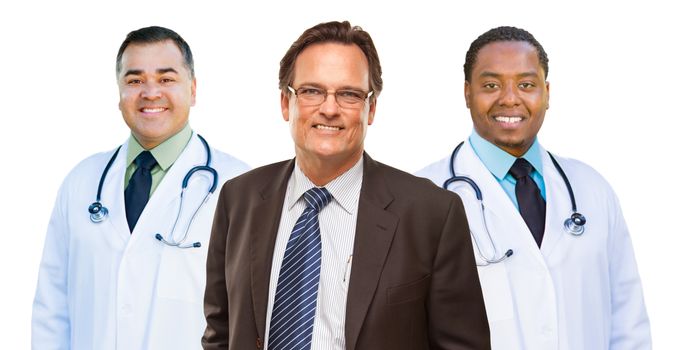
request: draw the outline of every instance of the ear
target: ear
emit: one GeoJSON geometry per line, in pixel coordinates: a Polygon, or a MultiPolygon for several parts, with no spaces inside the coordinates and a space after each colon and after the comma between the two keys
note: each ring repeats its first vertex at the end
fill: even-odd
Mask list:
{"type": "Polygon", "coordinates": [[[464,84],[464,96],[467,108],[469,109],[470,107],[470,98],[471,90],[470,92],[471,86],[470,88],[470,83],[466,80],[464,84]]]}
{"type": "Polygon", "coordinates": [[[283,90],[281,90],[281,109],[283,118],[285,121],[289,121],[289,104],[290,100],[289,95],[289,91],[283,90]]]}
{"type": "Polygon", "coordinates": [[[192,79],[191,88],[191,106],[195,106],[196,100],[196,78],[194,78],[192,79]]]}
{"type": "Polygon", "coordinates": [[[117,74],[117,84],[119,96],[118,109],[121,111],[123,111],[122,106],[124,97],[123,92],[123,87],[122,89],[123,84],[120,78],[117,74]]]}
{"type": "Polygon", "coordinates": [[[549,109],[550,90],[550,83],[546,81],[546,102],[545,100],[546,106],[546,110],[549,109]]]}
{"type": "Polygon", "coordinates": [[[377,99],[375,98],[370,104],[369,108],[368,117],[368,125],[372,125],[374,121],[374,117],[376,109],[377,99]]]}

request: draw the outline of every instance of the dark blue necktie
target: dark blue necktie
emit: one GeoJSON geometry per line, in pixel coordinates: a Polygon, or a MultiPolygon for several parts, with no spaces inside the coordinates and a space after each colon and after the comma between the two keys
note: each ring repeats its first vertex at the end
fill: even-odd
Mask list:
{"type": "Polygon", "coordinates": [[[331,200],[332,196],[325,188],[313,188],[304,193],[304,198],[307,206],[295,225],[288,241],[284,255],[277,286],[271,318],[268,347],[269,350],[305,350],[310,349],[312,338],[320,275],[321,257],[321,241],[318,214],[331,200]]]}
{"type": "Polygon", "coordinates": [[[152,182],[151,170],[157,163],[150,151],[143,151],[136,157],[135,162],[137,168],[129,181],[128,187],[124,191],[126,214],[129,228],[132,233],[141,214],[149,199],[152,182]]]}
{"type": "Polygon", "coordinates": [[[508,172],[516,179],[515,193],[518,203],[520,213],[538,246],[539,248],[542,242],[545,225],[546,203],[541,194],[537,185],[530,175],[534,168],[529,162],[522,158],[518,158],[508,172]]]}

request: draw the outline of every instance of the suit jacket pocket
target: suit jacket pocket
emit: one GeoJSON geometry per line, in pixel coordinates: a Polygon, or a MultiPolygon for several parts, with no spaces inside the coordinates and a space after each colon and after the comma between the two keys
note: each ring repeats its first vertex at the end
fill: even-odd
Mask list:
{"type": "Polygon", "coordinates": [[[404,303],[425,298],[431,281],[431,273],[418,280],[387,289],[387,305],[397,304],[404,303]]]}

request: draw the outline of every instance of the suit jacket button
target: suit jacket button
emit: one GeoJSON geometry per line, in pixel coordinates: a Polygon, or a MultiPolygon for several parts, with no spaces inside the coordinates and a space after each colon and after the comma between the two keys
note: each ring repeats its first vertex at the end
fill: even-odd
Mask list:
{"type": "Polygon", "coordinates": [[[263,343],[260,337],[256,339],[256,345],[257,349],[261,349],[263,345],[263,343]]]}

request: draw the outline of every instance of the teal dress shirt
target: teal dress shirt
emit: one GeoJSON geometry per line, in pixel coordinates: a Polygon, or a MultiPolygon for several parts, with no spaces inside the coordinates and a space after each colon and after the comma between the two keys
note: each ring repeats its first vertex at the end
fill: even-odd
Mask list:
{"type": "MultiPolygon", "coordinates": [[[[475,153],[482,162],[495,178],[501,186],[516,207],[519,208],[515,192],[516,181],[508,171],[511,167],[517,158],[484,139],[473,130],[471,135],[469,141],[475,153]]],[[[544,200],[546,199],[546,194],[542,171],[543,171],[541,154],[541,150],[537,139],[535,139],[532,145],[526,153],[521,157],[527,160],[534,168],[530,176],[536,183],[544,200]]]]}

